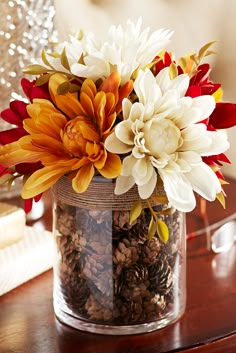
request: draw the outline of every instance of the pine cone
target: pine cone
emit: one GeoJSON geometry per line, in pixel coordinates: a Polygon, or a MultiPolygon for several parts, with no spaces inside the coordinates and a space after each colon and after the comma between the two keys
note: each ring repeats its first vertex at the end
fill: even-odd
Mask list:
{"type": "Polygon", "coordinates": [[[143,261],[147,264],[151,265],[155,264],[158,260],[159,255],[160,251],[162,245],[159,239],[160,238],[153,237],[151,240],[147,240],[143,245],[142,250],[142,255],[143,261]]]}
{"type": "Polygon", "coordinates": [[[72,206],[71,206],[61,203],[58,202],[55,212],[56,212],[57,219],[56,228],[61,235],[69,236],[75,229],[75,218],[76,208],[72,206]]]}
{"type": "Polygon", "coordinates": [[[159,294],[152,294],[150,297],[146,298],[145,299],[143,303],[143,308],[145,316],[145,320],[148,322],[149,321],[153,321],[157,320],[165,309],[167,304],[164,296],[159,294]]]}
{"type": "Polygon", "coordinates": [[[78,314],[83,316],[87,315],[85,308],[85,304],[90,294],[90,291],[87,284],[85,280],[81,279],[80,279],[75,275],[71,276],[73,277],[66,278],[70,280],[66,282],[61,285],[62,290],[64,298],[67,304],[73,311],[78,313],[78,314]]]}
{"type": "Polygon", "coordinates": [[[138,242],[133,239],[131,240],[126,239],[128,238],[123,238],[123,240],[119,242],[116,248],[115,247],[113,258],[114,264],[119,265],[122,267],[128,267],[134,264],[138,261],[140,252],[140,247],[138,243],[138,242]]]}
{"type": "Polygon", "coordinates": [[[145,242],[147,240],[148,230],[148,224],[150,223],[147,223],[145,215],[143,211],[140,216],[131,224],[130,223],[130,211],[115,211],[113,215],[113,239],[121,239],[124,237],[124,233],[126,238],[133,239],[137,242],[141,244],[145,242]]]}
{"type": "Polygon", "coordinates": [[[149,282],[147,282],[148,278],[148,271],[147,267],[141,264],[135,264],[127,269],[126,271],[125,269],[124,275],[125,281],[128,286],[128,287],[132,288],[137,287],[139,284],[144,283],[147,287],[149,284],[149,282]]]}
{"type": "Polygon", "coordinates": [[[90,319],[103,322],[107,322],[106,323],[112,320],[113,316],[112,312],[111,310],[106,308],[102,305],[96,299],[93,295],[90,295],[85,304],[85,308],[90,319]]]}
{"type": "Polygon", "coordinates": [[[171,289],[173,284],[173,272],[166,258],[166,254],[161,254],[159,257],[158,261],[153,265],[149,267],[149,274],[150,286],[154,291],[155,292],[162,295],[166,295],[171,289]]]}

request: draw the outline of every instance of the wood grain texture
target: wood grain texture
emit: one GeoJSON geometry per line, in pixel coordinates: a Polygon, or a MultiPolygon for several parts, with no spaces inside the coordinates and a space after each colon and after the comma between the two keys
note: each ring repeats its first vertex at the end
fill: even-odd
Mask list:
{"type": "MultiPolygon", "coordinates": [[[[0,299],[0,353],[141,353],[181,352],[204,353],[236,353],[236,245],[227,253],[215,255],[205,249],[205,235],[188,241],[187,276],[187,305],[186,312],[179,321],[161,330],[146,334],[129,336],[106,336],[84,333],[71,328],[57,321],[54,316],[52,302],[53,276],[51,270],[4,295],[0,299]]],[[[208,204],[208,212],[211,223],[236,211],[236,181],[232,181],[231,185],[227,187],[229,196],[227,201],[228,205],[226,210],[222,210],[221,206],[216,203],[208,204]]],[[[43,218],[35,223],[34,227],[52,229],[51,197],[48,192],[44,198],[46,210],[43,218]]],[[[201,219],[199,215],[199,207],[195,211],[187,216],[187,229],[191,231],[201,226],[201,219]]]]}

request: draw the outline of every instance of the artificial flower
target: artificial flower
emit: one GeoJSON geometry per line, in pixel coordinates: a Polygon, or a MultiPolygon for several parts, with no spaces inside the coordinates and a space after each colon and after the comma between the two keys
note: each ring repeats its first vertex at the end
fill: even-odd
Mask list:
{"type": "Polygon", "coordinates": [[[213,170],[203,162],[201,157],[223,153],[229,146],[226,135],[218,131],[208,131],[205,124],[200,122],[209,117],[215,108],[215,99],[210,95],[193,98],[184,96],[189,86],[189,75],[183,74],[171,80],[169,76],[169,69],[165,68],[155,77],[150,70],[140,71],[134,85],[134,89],[139,101],[132,104],[128,99],[124,99],[123,104],[124,120],[116,125],[114,132],[106,139],[105,146],[111,152],[120,154],[129,153],[124,159],[122,173],[117,179],[115,193],[121,194],[130,189],[136,183],[141,197],[145,200],[151,196],[156,186],[158,173],[162,180],[167,196],[172,205],[182,211],[191,211],[195,206],[195,198],[193,190],[208,200],[215,200],[215,195],[221,191],[220,183],[213,170]]]}
{"type": "Polygon", "coordinates": [[[221,170],[222,164],[230,162],[225,153],[230,145],[223,130],[236,125],[236,103],[222,101],[223,91],[220,84],[210,80],[211,69],[209,63],[202,63],[205,57],[212,53],[209,49],[213,42],[206,44],[195,54],[188,54],[176,61],[174,53],[164,50],[170,41],[172,31],[164,29],[153,31],[149,28],[142,30],[142,20],[139,19],[136,24],[128,21],[126,26],[111,27],[105,40],[98,39],[94,34],[81,32],[69,36],[69,40],[58,44],[53,52],[42,51],[41,61],[25,68],[24,73],[36,76],[33,81],[22,80],[23,88],[28,100],[11,102],[10,108],[2,112],[2,118],[14,126],[7,131],[0,132],[0,183],[24,176],[22,195],[30,209],[32,197],[38,199],[42,193],[53,186],[61,176],[66,175],[70,178],[75,191],[80,193],[86,191],[94,176],[99,175],[115,181],[115,194],[123,194],[136,184],[138,188],[138,196],[148,202],[160,181],[171,206],[183,211],[191,211],[195,206],[197,194],[211,201],[225,194],[222,184],[226,183],[221,170]]]}
{"type": "Polygon", "coordinates": [[[106,178],[114,178],[118,176],[121,170],[121,162],[118,156],[106,151],[104,147],[104,139],[111,129],[115,121],[117,112],[120,108],[120,99],[129,95],[132,88],[129,81],[120,90],[120,77],[118,73],[113,73],[101,84],[99,92],[92,80],[86,79],[81,87],[79,101],[76,94],[57,95],[57,87],[67,80],[60,74],[53,75],[49,81],[49,90],[52,102],[45,99],[34,99],[33,103],[27,106],[28,118],[23,121],[24,129],[28,134],[16,141],[3,147],[0,157],[0,164],[11,167],[19,163],[35,163],[40,159],[42,167],[29,176],[24,185],[22,193],[23,198],[31,198],[49,189],[62,175],[67,174],[71,175],[73,188],[78,192],[82,192],[86,190],[96,171],[106,178]]]}

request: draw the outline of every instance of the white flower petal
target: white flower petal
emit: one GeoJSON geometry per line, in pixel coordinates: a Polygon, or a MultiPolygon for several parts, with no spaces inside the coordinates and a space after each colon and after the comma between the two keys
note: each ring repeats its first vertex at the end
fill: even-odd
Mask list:
{"type": "Polygon", "coordinates": [[[179,95],[179,97],[184,97],[189,86],[189,80],[190,82],[189,75],[185,74],[180,74],[182,75],[179,75],[170,82],[170,88],[173,90],[177,91],[179,95]]]}
{"type": "Polygon", "coordinates": [[[209,117],[215,108],[216,103],[215,102],[215,98],[214,100],[213,96],[208,95],[205,95],[201,96],[193,98],[192,107],[195,108],[195,107],[201,110],[202,116],[198,122],[204,119],[209,117]]]}
{"type": "Polygon", "coordinates": [[[116,125],[115,130],[115,134],[118,139],[125,144],[131,146],[133,146],[134,138],[134,134],[132,130],[132,122],[129,120],[125,120],[116,125]]]}
{"type": "Polygon", "coordinates": [[[122,102],[122,106],[123,118],[124,120],[128,119],[130,115],[130,111],[133,105],[131,101],[129,99],[125,98],[124,98],[122,102]]]}
{"type": "Polygon", "coordinates": [[[134,186],[135,182],[134,178],[131,176],[118,176],[116,180],[116,184],[114,192],[116,195],[120,195],[126,192],[134,186]]]}
{"type": "Polygon", "coordinates": [[[116,136],[114,132],[108,136],[105,141],[105,147],[109,152],[121,154],[130,152],[132,150],[132,146],[125,144],[119,140],[116,136]]]}
{"type": "Polygon", "coordinates": [[[154,104],[161,96],[161,92],[159,87],[156,83],[155,77],[153,75],[149,69],[147,69],[144,71],[140,70],[136,79],[134,83],[134,88],[140,102],[145,105],[150,103],[154,104]]]}
{"type": "Polygon", "coordinates": [[[167,195],[169,201],[172,206],[181,211],[186,212],[190,212],[195,208],[196,204],[195,196],[194,195],[191,184],[185,176],[184,174],[180,173],[170,173],[165,171],[165,169],[160,171],[160,175],[163,181],[165,191],[167,195]]]}
{"type": "Polygon", "coordinates": [[[157,181],[157,175],[154,169],[153,170],[151,177],[148,182],[142,185],[138,185],[138,189],[140,197],[143,199],[148,199],[152,194],[155,188],[157,181]]]}
{"type": "Polygon", "coordinates": [[[216,194],[220,192],[221,190],[221,186],[219,180],[216,175],[210,167],[203,162],[202,162],[201,166],[198,166],[194,168],[192,168],[191,172],[185,174],[187,179],[188,179],[192,186],[193,190],[206,199],[210,201],[211,201],[215,200],[216,196],[216,194]]]}
{"type": "Polygon", "coordinates": [[[202,145],[201,151],[198,152],[203,156],[218,155],[216,154],[224,153],[230,146],[229,142],[227,138],[227,134],[223,131],[219,130],[221,131],[206,131],[206,136],[211,139],[211,145],[208,150],[204,150],[202,145]]]}
{"type": "Polygon", "coordinates": [[[147,157],[142,159],[137,160],[134,166],[132,174],[135,180],[137,185],[145,185],[151,178],[153,174],[154,170],[154,169],[151,163],[147,157]]]}
{"type": "Polygon", "coordinates": [[[122,164],[122,171],[121,175],[125,176],[129,176],[132,175],[133,171],[133,169],[137,161],[136,158],[135,159],[132,155],[128,155],[130,156],[125,157],[122,164]]]}
{"type": "Polygon", "coordinates": [[[192,151],[186,151],[184,152],[179,152],[178,155],[178,160],[183,160],[190,166],[197,166],[201,164],[202,163],[202,159],[200,155],[196,152],[192,151]]]}

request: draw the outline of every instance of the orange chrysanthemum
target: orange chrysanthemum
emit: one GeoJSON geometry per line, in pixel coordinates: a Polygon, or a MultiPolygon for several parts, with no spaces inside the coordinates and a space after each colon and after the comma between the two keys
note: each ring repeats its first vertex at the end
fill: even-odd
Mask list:
{"type": "Polygon", "coordinates": [[[104,141],[110,133],[121,107],[122,100],[129,95],[133,88],[130,80],[120,89],[120,75],[115,71],[104,81],[98,89],[92,80],[86,79],[82,85],[78,100],[78,93],[67,93],[63,95],[58,94],[58,87],[68,79],[60,74],[53,75],[49,81],[49,90],[52,101],[44,99],[35,99],[27,108],[30,118],[24,120],[24,129],[29,133],[17,141],[1,147],[0,164],[10,167],[20,163],[33,163],[40,160],[43,167],[32,174],[25,183],[22,192],[22,197],[27,199],[44,192],[48,189],[62,176],[66,174],[72,179],[72,187],[77,192],[85,192],[96,172],[108,179],[116,178],[121,172],[121,160],[116,154],[108,152],[104,146],[104,141]]]}

